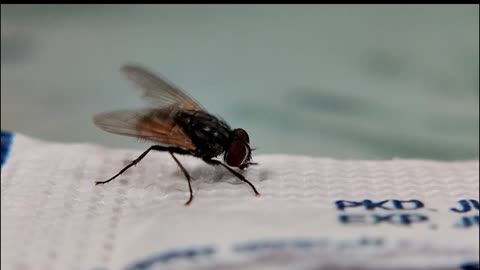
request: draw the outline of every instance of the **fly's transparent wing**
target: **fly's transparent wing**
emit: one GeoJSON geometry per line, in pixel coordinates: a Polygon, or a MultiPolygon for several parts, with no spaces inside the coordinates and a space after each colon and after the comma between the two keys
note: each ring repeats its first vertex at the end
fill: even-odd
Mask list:
{"type": "Polygon", "coordinates": [[[121,68],[121,71],[125,74],[127,78],[134,82],[137,87],[142,91],[143,97],[145,99],[152,105],[158,108],[160,108],[173,105],[179,108],[187,110],[207,111],[199,103],[180,89],[166,79],[154,74],[142,67],[135,65],[126,65],[121,68]]]}
{"type": "Polygon", "coordinates": [[[98,114],[94,116],[93,121],[96,126],[107,132],[115,134],[129,136],[143,139],[155,142],[160,144],[178,147],[194,151],[195,147],[191,140],[174,121],[172,116],[175,112],[171,107],[164,109],[150,109],[128,110],[121,110],[103,113],[98,114]]]}

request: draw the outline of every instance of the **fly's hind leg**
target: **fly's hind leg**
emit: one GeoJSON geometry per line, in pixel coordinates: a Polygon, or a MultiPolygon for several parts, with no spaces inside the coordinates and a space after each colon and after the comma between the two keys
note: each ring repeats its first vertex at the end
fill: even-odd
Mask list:
{"type": "Polygon", "coordinates": [[[97,185],[101,184],[105,184],[113,180],[124,172],[131,167],[135,165],[141,161],[151,150],[155,150],[156,146],[152,146],[149,148],[133,161],[128,165],[125,167],[118,173],[109,179],[104,181],[96,181],[95,184],[97,185]]]}
{"type": "Polygon", "coordinates": [[[125,167],[121,171],[111,178],[107,180],[103,181],[96,181],[96,185],[103,184],[107,183],[113,180],[124,172],[131,167],[135,165],[141,161],[151,150],[166,152],[170,153],[172,157],[180,168],[185,176],[188,182],[189,189],[190,195],[189,200],[185,204],[187,207],[193,199],[193,194],[191,184],[191,178],[189,174],[183,166],[173,154],[175,153],[180,154],[190,154],[190,152],[179,148],[171,147],[166,147],[158,145],[154,145],[149,148],[144,152],[140,156],[125,167]]]}

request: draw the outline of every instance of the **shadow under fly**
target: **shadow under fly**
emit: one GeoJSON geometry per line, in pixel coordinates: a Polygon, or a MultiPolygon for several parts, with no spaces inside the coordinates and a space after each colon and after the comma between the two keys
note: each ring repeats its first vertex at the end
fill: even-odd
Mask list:
{"type": "Polygon", "coordinates": [[[152,150],[168,152],[179,167],[187,180],[190,194],[189,198],[185,205],[189,205],[193,198],[190,175],[174,154],[189,155],[200,158],[208,164],[222,166],[235,176],[250,186],[253,190],[256,196],[260,196],[254,185],[243,176],[232,168],[246,169],[250,165],[257,165],[251,161],[251,149],[248,133],[242,128],[233,129],[224,121],[209,113],[203,106],[172,83],[139,66],[133,65],[125,65],[120,70],[141,90],[143,98],[150,103],[151,107],[142,109],[112,111],[95,115],[93,120],[96,126],[107,132],[120,135],[131,136],[156,143],[107,181],[96,181],[96,185],[108,183],[139,162],[152,150]],[[225,163],[214,158],[222,154],[225,163]]]}

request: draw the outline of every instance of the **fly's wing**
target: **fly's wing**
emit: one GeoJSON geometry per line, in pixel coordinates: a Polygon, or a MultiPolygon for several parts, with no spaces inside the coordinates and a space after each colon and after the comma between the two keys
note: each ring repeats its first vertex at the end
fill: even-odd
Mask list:
{"type": "Polygon", "coordinates": [[[121,68],[121,71],[125,74],[127,78],[134,82],[137,87],[142,91],[143,97],[145,99],[152,105],[158,108],[161,108],[173,105],[178,108],[186,110],[201,111],[207,111],[195,100],[186,94],[172,83],[163,78],[162,78],[139,66],[133,65],[126,65],[121,68]]]}
{"type": "Polygon", "coordinates": [[[166,108],[164,109],[151,109],[129,110],[121,110],[103,113],[95,115],[93,120],[94,124],[103,130],[115,134],[129,136],[144,139],[165,145],[174,146],[193,151],[195,147],[191,140],[174,121],[172,116],[175,114],[175,108],[166,108]]]}

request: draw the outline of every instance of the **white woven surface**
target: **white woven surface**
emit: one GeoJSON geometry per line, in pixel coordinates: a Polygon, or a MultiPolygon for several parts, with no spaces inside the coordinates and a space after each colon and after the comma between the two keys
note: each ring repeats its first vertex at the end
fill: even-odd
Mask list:
{"type": "Polygon", "coordinates": [[[192,157],[178,157],[193,177],[194,200],[189,208],[182,205],[188,198],[188,187],[179,169],[168,154],[152,152],[139,164],[114,181],[104,186],[95,186],[94,181],[107,179],[140,154],[138,150],[115,150],[87,144],[57,144],[35,140],[17,133],[9,159],[1,171],[1,269],[124,269],[151,256],[174,249],[190,248],[194,246],[211,245],[215,246],[215,254],[207,259],[198,258],[192,262],[183,258],[175,258],[166,264],[158,262],[142,269],[214,269],[213,265],[224,264],[217,269],[223,269],[229,264],[228,269],[314,269],[336,269],[342,266],[358,266],[363,269],[459,269],[458,265],[468,261],[478,261],[478,225],[462,228],[453,226],[464,216],[478,216],[478,209],[473,209],[467,213],[454,213],[448,209],[458,207],[457,200],[479,198],[479,160],[460,162],[439,162],[415,160],[368,161],[345,161],[297,156],[273,155],[253,156],[260,165],[249,168],[244,174],[258,189],[262,196],[256,198],[248,186],[235,179],[224,168],[213,168],[192,157]],[[244,255],[233,252],[231,247],[244,242],[269,239],[328,239],[328,247],[318,250],[244,255]],[[371,215],[413,213],[428,216],[429,221],[415,223],[408,226],[384,222],[376,225],[341,224],[337,216],[350,213],[371,215]],[[377,209],[368,211],[360,207],[339,211],[335,206],[335,200],[361,201],[367,199],[374,201],[389,200],[421,200],[426,206],[414,211],[377,209]],[[346,244],[360,237],[382,238],[382,246],[356,248],[346,244]]]}

